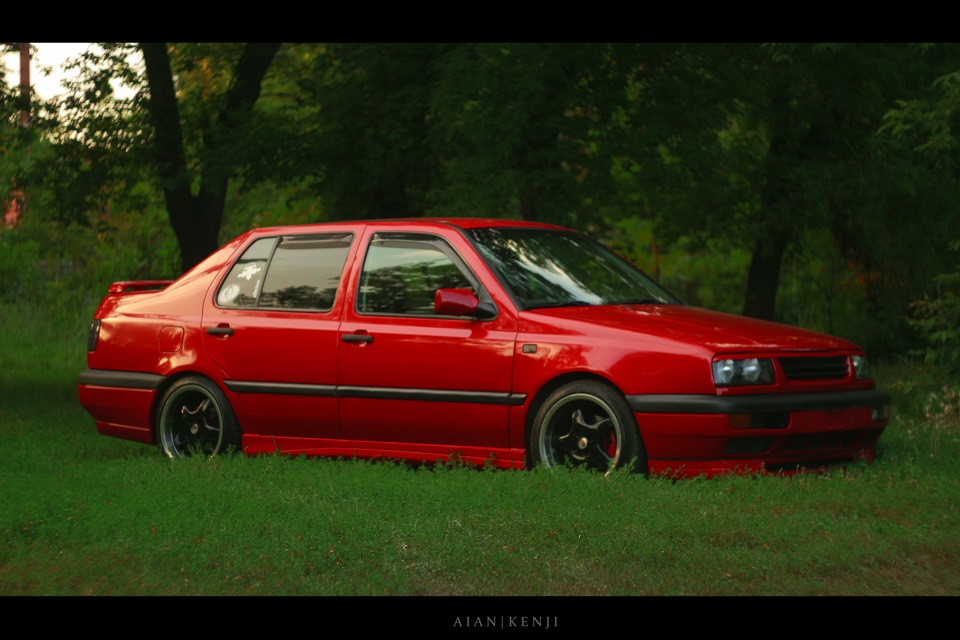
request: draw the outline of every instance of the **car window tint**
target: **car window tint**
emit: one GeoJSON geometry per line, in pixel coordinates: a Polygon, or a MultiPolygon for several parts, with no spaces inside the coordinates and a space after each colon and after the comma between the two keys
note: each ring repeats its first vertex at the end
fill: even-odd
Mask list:
{"type": "Polygon", "coordinates": [[[453,260],[454,253],[445,242],[436,237],[413,234],[378,234],[371,242],[364,263],[356,309],[363,313],[374,313],[412,315],[434,315],[434,303],[436,291],[442,288],[476,288],[469,278],[453,260]]]}
{"type": "Polygon", "coordinates": [[[347,233],[304,236],[292,236],[259,239],[251,245],[231,269],[218,291],[217,304],[222,307],[252,307],[326,311],[332,308],[353,234],[347,233]]]}
{"type": "Polygon", "coordinates": [[[324,236],[284,237],[276,248],[270,262],[260,299],[259,306],[264,307],[326,311],[332,308],[353,234],[337,234],[324,236]]]}
{"type": "Polygon", "coordinates": [[[680,301],[635,267],[597,242],[580,234],[556,230],[505,228],[479,228],[468,232],[486,262],[508,288],[519,303],[526,308],[580,305],[644,304],[648,303],[675,304],[680,301]]]}
{"type": "Polygon", "coordinates": [[[218,306],[231,308],[238,307],[250,307],[255,306],[268,260],[277,242],[277,238],[264,238],[254,242],[234,265],[220,287],[216,298],[218,306]]]}

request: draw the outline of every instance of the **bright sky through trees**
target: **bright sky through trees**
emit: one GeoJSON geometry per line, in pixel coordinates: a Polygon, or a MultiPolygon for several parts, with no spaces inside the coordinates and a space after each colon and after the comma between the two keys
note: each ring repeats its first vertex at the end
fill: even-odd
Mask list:
{"type": "MultiPolygon", "coordinates": [[[[87,50],[91,43],[30,43],[35,50],[31,58],[30,81],[38,97],[45,99],[49,99],[65,91],[60,82],[67,76],[63,66],[68,59],[77,57],[87,50]],[[49,74],[44,74],[43,69],[49,69],[49,74]]],[[[7,71],[6,80],[11,87],[19,86],[20,80],[20,68],[19,53],[15,51],[0,55],[0,61],[7,71]]],[[[123,91],[118,92],[123,96],[123,91]]]]}
{"type": "MultiPolygon", "coordinates": [[[[50,98],[62,92],[63,88],[60,83],[64,76],[63,63],[69,58],[76,57],[85,51],[90,43],[30,43],[36,48],[36,52],[31,59],[31,83],[39,96],[43,98],[50,98]],[[46,75],[40,70],[45,67],[51,68],[51,75],[46,75]]],[[[7,70],[6,80],[10,86],[18,86],[20,81],[20,64],[18,51],[2,55],[2,61],[7,70]]]]}

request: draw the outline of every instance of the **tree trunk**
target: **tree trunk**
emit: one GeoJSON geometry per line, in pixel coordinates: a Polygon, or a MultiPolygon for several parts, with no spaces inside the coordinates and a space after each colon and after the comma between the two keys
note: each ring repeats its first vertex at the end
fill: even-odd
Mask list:
{"type": "Polygon", "coordinates": [[[774,232],[759,238],[755,244],[748,272],[747,287],[744,306],[742,311],[743,315],[766,320],[774,320],[776,299],[784,253],[788,244],[788,236],[782,232],[774,232]]]}
{"type": "Polygon", "coordinates": [[[794,149],[789,140],[792,132],[788,109],[782,106],[785,100],[777,93],[773,100],[774,105],[782,105],[774,108],[770,126],[772,131],[770,145],[764,161],[765,177],[761,200],[761,218],[758,222],[759,230],[755,241],[747,278],[747,285],[742,315],[770,321],[775,319],[776,300],[784,254],[792,238],[790,215],[792,203],[791,198],[791,183],[788,168],[796,164],[794,149]]]}
{"type": "Polygon", "coordinates": [[[164,193],[170,222],[180,249],[182,272],[186,272],[216,250],[219,246],[219,229],[222,221],[225,203],[225,197],[217,198],[202,194],[195,196],[188,191],[164,188],[164,193]]]}
{"type": "MultiPolygon", "coordinates": [[[[171,67],[166,43],[142,43],[141,49],[143,53],[150,96],[150,115],[155,131],[153,146],[156,157],[169,218],[181,252],[181,267],[184,273],[219,247],[218,235],[224,213],[227,187],[232,170],[222,170],[198,176],[200,187],[197,193],[193,192],[194,177],[188,169],[183,143],[183,134],[171,67]]],[[[280,45],[276,43],[247,44],[238,62],[233,82],[211,131],[203,131],[203,145],[212,158],[220,145],[250,120],[254,105],[259,97],[263,78],[280,45]]]]}

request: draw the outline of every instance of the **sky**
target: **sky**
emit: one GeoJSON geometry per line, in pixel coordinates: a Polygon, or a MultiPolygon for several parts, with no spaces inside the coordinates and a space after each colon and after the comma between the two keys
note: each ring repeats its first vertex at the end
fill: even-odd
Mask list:
{"type": "MultiPolygon", "coordinates": [[[[31,43],[36,50],[31,59],[30,79],[35,91],[41,98],[48,99],[64,91],[60,83],[64,77],[63,64],[68,58],[76,57],[87,50],[91,43],[31,43]],[[41,67],[50,67],[53,73],[47,77],[39,71],[41,67]]],[[[18,86],[20,81],[19,72],[20,68],[19,53],[2,54],[2,62],[7,71],[6,81],[12,86],[18,86]]]]}

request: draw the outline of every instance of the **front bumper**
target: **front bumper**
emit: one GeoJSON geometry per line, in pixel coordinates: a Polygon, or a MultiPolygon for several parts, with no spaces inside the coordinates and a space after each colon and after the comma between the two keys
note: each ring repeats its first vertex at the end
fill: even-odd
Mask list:
{"type": "Polygon", "coordinates": [[[871,389],[833,392],[720,396],[692,395],[628,395],[627,400],[634,413],[646,448],[650,473],[661,475],[713,475],[732,472],[787,472],[808,468],[820,468],[872,458],[875,445],[887,424],[889,413],[889,396],[881,391],[871,389]]]}

